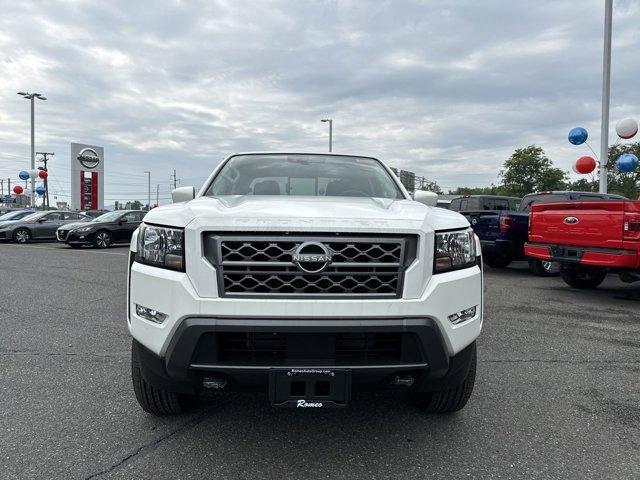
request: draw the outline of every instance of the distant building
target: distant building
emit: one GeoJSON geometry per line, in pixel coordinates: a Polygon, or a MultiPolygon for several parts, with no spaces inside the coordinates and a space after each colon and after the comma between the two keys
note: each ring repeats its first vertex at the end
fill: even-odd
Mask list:
{"type": "Polygon", "coordinates": [[[415,191],[415,173],[410,171],[400,170],[400,180],[407,190],[411,192],[415,191]]]}
{"type": "Polygon", "coordinates": [[[403,170],[399,170],[394,167],[389,167],[392,171],[399,179],[402,184],[409,192],[413,192],[415,189],[415,179],[416,177],[414,172],[403,170]]]}

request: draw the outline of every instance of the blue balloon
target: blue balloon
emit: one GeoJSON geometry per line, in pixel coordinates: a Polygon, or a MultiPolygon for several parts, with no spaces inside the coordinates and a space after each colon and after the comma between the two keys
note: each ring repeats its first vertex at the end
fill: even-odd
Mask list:
{"type": "Polygon", "coordinates": [[[19,174],[19,178],[22,180],[28,180],[30,177],[29,173],[26,171],[20,171],[19,174]]]}
{"type": "Polygon", "coordinates": [[[36,186],[35,192],[39,195],[44,195],[46,191],[45,187],[43,186],[38,186],[37,188],[36,186]]]}
{"type": "Polygon", "coordinates": [[[617,167],[619,172],[623,173],[627,173],[631,172],[637,168],[639,161],[637,156],[629,153],[625,153],[620,156],[617,160],[617,167]]]}
{"type": "Polygon", "coordinates": [[[588,138],[588,134],[587,130],[581,127],[576,127],[571,129],[568,135],[568,139],[571,144],[576,145],[580,145],[584,143],[588,138]]]}

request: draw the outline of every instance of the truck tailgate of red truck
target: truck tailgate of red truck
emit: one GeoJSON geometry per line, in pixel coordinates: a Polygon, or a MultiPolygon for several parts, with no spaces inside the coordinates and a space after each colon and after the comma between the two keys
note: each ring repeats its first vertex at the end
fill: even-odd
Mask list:
{"type": "Polygon", "coordinates": [[[606,201],[598,202],[570,202],[533,205],[531,214],[529,236],[529,243],[536,243],[617,249],[623,249],[623,230],[624,214],[627,203],[631,205],[636,202],[640,208],[640,202],[606,201]]]}

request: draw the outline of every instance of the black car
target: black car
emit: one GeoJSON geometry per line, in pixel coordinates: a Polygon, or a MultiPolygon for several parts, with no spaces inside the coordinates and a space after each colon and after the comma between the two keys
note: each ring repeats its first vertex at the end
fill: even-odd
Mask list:
{"type": "Polygon", "coordinates": [[[119,210],[106,213],[88,222],[66,225],[57,230],[56,235],[57,240],[77,249],[84,245],[91,245],[97,248],[105,248],[117,243],[129,243],[133,233],[139,226],[146,213],[145,211],[135,210],[119,210]]]}

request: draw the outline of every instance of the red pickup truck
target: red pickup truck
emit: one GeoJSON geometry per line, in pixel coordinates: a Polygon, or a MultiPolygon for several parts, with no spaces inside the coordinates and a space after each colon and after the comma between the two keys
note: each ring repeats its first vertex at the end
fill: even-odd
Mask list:
{"type": "Polygon", "coordinates": [[[605,278],[608,272],[618,273],[624,282],[640,281],[640,201],[608,201],[606,202],[569,202],[533,205],[529,222],[528,241],[525,246],[525,254],[534,258],[559,262],[561,269],[561,276],[568,285],[577,288],[596,288],[605,278]]]}

